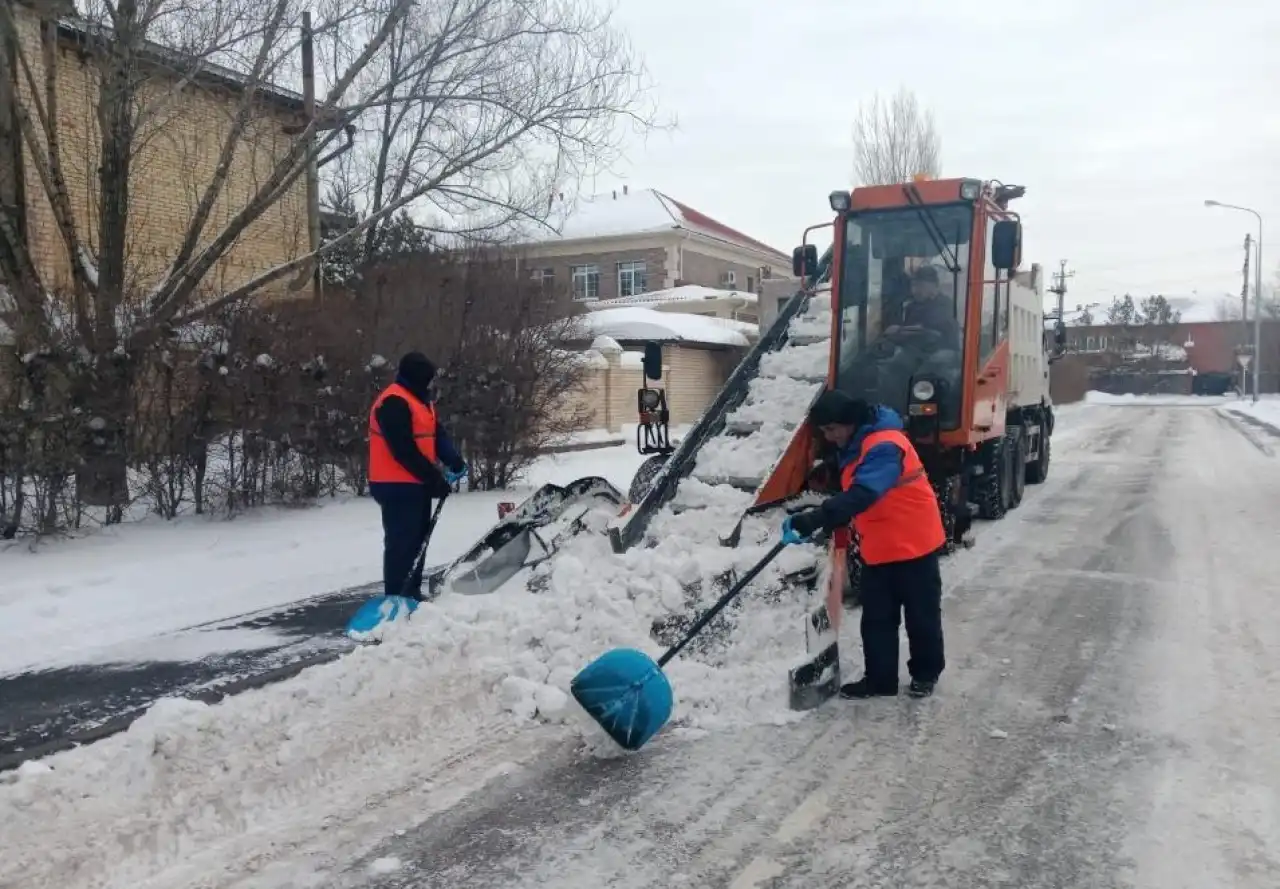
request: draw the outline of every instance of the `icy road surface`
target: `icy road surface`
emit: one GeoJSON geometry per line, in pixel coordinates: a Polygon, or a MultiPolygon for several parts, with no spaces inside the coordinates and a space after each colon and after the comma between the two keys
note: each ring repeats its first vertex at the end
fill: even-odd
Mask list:
{"type": "Polygon", "coordinates": [[[1226,418],[1207,408],[1088,407],[1063,424],[1051,480],[947,567],[946,629],[950,664],[935,699],[831,703],[800,724],[718,736],[664,738],[642,756],[584,762],[572,754],[510,776],[448,813],[383,843],[332,885],[392,887],[746,887],[883,886],[1045,887],[1132,886],[1156,889],[1280,886],[1280,531],[1280,462],[1226,418]]]}
{"type": "MultiPolygon", "coordinates": [[[[141,771],[130,800],[79,801],[43,826],[39,781],[75,770],[21,775],[35,795],[21,812],[6,813],[0,787],[1,886],[128,887],[135,889],[338,889],[552,887],[556,889],[898,887],[1096,887],[1273,889],[1280,884],[1280,555],[1280,428],[1243,423],[1208,406],[1073,406],[1058,425],[1050,478],[1003,521],[981,527],[975,548],[945,561],[948,668],[932,700],[833,701],[798,722],[726,730],[669,730],[635,756],[606,756],[584,749],[566,727],[494,722],[468,739],[458,732],[478,706],[468,685],[423,689],[420,734],[391,736],[399,789],[365,788],[340,768],[356,753],[334,744],[335,767],[308,779],[288,771],[303,764],[299,746],[325,727],[301,723],[277,752],[276,774],[292,777],[291,793],[311,780],[320,807],[297,805],[288,821],[248,818],[227,835],[224,814],[272,789],[214,777],[227,764],[197,759],[196,771],[141,771]],[[158,792],[173,801],[164,832],[130,840],[158,792]]],[[[199,739],[162,732],[154,740],[157,756],[197,741],[215,751],[224,723],[212,719],[199,739]]],[[[857,675],[856,620],[845,621],[846,672],[857,675]]],[[[142,768],[136,752],[122,753],[121,767],[142,768]]],[[[329,713],[352,688],[333,688],[329,713]]],[[[404,732],[401,716],[384,730],[404,732]]]]}

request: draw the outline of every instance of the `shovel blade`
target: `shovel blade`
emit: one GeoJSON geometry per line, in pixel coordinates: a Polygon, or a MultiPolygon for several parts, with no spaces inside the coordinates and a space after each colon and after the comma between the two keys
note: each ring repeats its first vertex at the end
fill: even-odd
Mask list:
{"type": "Polygon", "coordinates": [[[814,709],[837,694],[841,680],[838,642],[833,642],[812,658],[789,670],[789,708],[794,711],[804,711],[814,709]]]}

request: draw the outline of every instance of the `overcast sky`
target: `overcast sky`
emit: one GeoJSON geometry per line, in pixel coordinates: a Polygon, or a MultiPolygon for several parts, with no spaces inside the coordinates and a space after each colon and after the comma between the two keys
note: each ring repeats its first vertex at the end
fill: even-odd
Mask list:
{"type": "Polygon", "coordinates": [[[789,253],[806,225],[827,221],[826,194],[851,183],[851,122],[859,100],[907,86],[934,112],[942,138],[943,175],[994,178],[1027,186],[1027,197],[1015,203],[1025,222],[1024,261],[1055,271],[1063,258],[1077,274],[1069,283],[1068,304],[1102,301],[1118,293],[1239,294],[1244,233],[1257,230],[1253,216],[1203,207],[1205,197],[1255,207],[1270,221],[1270,244],[1264,240],[1264,264],[1270,281],[1280,265],[1280,0],[877,0],[618,0],[617,20],[645,56],[664,111],[677,117],[678,128],[633,146],[616,177],[600,177],[592,190],[604,193],[622,182],[659,189],[789,253]]]}

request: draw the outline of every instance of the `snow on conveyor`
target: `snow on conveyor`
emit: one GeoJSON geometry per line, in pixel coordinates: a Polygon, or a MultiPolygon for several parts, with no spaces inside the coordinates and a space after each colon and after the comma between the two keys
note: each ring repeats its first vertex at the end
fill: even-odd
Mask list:
{"type": "MultiPolygon", "coordinates": [[[[612,646],[632,646],[659,654],[650,630],[655,619],[688,609],[685,587],[702,580],[704,605],[716,594],[711,579],[731,566],[743,571],[761,556],[777,535],[776,519],[747,521],[739,548],[721,548],[717,539],[732,527],[753,496],[726,480],[762,479],[779,457],[822,379],[827,346],[812,336],[830,316],[829,298],[819,294],[792,326],[806,328],[805,342],[766,356],[738,414],[754,423],[748,436],[730,429],[708,443],[671,503],[656,515],[647,534],[655,544],[615,556],[604,533],[581,535],[537,571],[548,575],[544,592],[530,594],[523,574],[491,596],[448,595],[423,606],[408,624],[392,628],[384,641],[288,681],[211,705],[163,700],[124,734],[25,766],[0,785],[0,822],[5,824],[5,855],[0,857],[0,885],[139,886],[151,875],[191,862],[195,850],[247,842],[249,832],[322,830],[326,813],[350,812],[473,757],[536,722],[601,745],[603,734],[579,715],[566,692],[571,678],[586,662],[612,646]]],[[[687,729],[713,729],[797,719],[787,706],[786,669],[804,654],[802,623],[807,603],[789,596],[775,602],[750,594],[725,646],[704,662],[688,654],[667,667],[678,699],[672,724],[687,729]]],[[[821,553],[815,546],[790,547],[753,586],[762,590],[781,575],[815,564],[821,553]]],[[[611,515],[598,511],[590,517],[601,532],[611,515]]]]}

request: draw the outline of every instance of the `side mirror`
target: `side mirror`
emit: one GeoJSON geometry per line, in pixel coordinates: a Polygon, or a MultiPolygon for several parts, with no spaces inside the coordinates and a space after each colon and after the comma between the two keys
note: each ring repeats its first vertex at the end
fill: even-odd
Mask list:
{"type": "Polygon", "coordinates": [[[818,265],[818,257],[816,245],[806,244],[793,250],[792,264],[793,276],[800,278],[812,278],[816,276],[818,265]]]}
{"type": "Polygon", "coordinates": [[[662,349],[660,344],[655,342],[647,342],[645,346],[642,364],[646,379],[660,380],[662,373],[662,349]]]}
{"type": "Polygon", "coordinates": [[[991,261],[994,269],[1012,272],[1019,267],[1021,258],[1021,223],[1016,220],[1003,220],[996,222],[993,230],[990,247],[991,261]]]}

